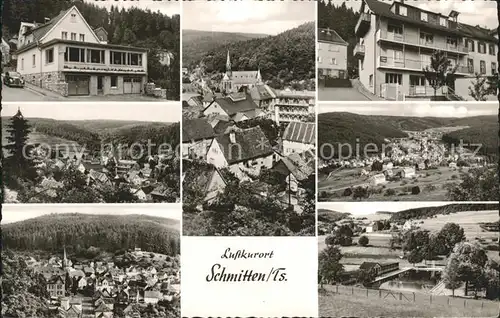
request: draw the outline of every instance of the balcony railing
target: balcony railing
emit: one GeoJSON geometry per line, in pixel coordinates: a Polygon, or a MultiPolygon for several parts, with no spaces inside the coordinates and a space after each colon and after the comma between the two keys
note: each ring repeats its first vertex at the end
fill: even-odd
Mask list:
{"type": "MultiPolygon", "coordinates": [[[[380,56],[377,67],[385,67],[407,69],[412,70],[423,71],[424,67],[428,67],[432,69],[429,62],[419,60],[407,59],[396,59],[392,57],[380,56]]],[[[473,69],[466,66],[459,65],[455,73],[469,74],[473,74],[473,69]]]]}
{"type": "Polygon", "coordinates": [[[357,55],[364,56],[365,52],[365,46],[361,44],[356,44],[354,49],[354,53],[355,57],[357,55]]]}
{"type": "Polygon", "coordinates": [[[474,74],[474,67],[472,66],[465,66],[459,65],[456,71],[456,73],[467,74],[474,74]]]}
{"type": "Polygon", "coordinates": [[[356,35],[361,36],[363,36],[366,31],[368,30],[370,23],[370,14],[366,13],[361,13],[356,25],[355,30],[356,35]],[[359,35],[358,33],[359,31],[359,35]]]}
{"type": "Polygon", "coordinates": [[[111,72],[116,73],[130,73],[143,74],[147,72],[143,66],[121,65],[98,64],[94,63],[94,64],[89,63],[71,62],[65,61],[63,67],[65,71],[86,72],[107,73],[111,72]]]}
{"type": "Polygon", "coordinates": [[[458,44],[454,45],[449,43],[436,41],[428,41],[419,37],[417,34],[402,33],[402,34],[397,33],[389,32],[385,30],[378,30],[377,33],[377,40],[384,40],[397,42],[412,45],[431,48],[433,49],[453,52],[455,53],[466,54],[469,52],[468,48],[463,45],[458,44]]]}

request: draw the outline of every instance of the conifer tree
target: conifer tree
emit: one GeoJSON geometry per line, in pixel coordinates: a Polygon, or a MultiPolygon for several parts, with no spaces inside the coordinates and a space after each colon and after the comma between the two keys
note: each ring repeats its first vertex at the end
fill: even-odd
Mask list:
{"type": "Polygon", "coordinates": [[[4,159],[5,170],[10,172],[13,175],[20,177],[25,177],[30,176],[33,171],[34,166],[30,156],[30,148],[27,143],[31,129],[27,119],[25,119],[19,108],[18,111],[10,120],[7,131],[8,134],[6,138],[8,143],[4,147],[7,153],[4,159]]]}

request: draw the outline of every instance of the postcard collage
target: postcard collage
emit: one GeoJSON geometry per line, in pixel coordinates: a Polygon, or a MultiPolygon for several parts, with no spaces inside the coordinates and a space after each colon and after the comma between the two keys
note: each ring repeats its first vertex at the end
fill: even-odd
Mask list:
{"type": "Polygon", "coordinates": [[[292,317],[500,317],[499,116],[499,5],[496,1],[360,0],[275,1],[57,0],[4,0],[2,4],[1,183],[2,318],[41,318],[292,317]]]}

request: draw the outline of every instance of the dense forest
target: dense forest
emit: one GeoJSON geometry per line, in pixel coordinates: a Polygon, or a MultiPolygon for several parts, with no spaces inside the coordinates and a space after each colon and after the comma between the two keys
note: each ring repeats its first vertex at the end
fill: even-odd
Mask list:
{"type": "MultiPolygon", "coordinates": [[[[399,138],[406,137],[407,134],[383,121],[379,121],[371,116],[365,116],[356,114],[340,112],[333,112],[318,115],[318,139],[320,150],[320,156],[325,159],[339,156],[339,146],[342,144],[350,144],[352,147],[351,151],[355,151],[356,143],[359,143],[361,152],[367,144],[376,144],[380,152],[385,138],[399,138]],[[334,153],[332,154],[332,148],[334,153]]],[[[341,147],[343,156],[349,156],[348,147],[341,147]]]]}
{"type": "MultiPolygon", "coordinates": [[[[338,144],[348,143],[354,148],[358,137],[361,150],[367,143],[374,143],[380,148],[386,138],[394,138],[408,136],[402,131],[420,131],[431,128],[460,126],[469,127],[443,135],[443,142],[450,144],[458,144],[462,139],[464,143],[483,144],[480,153],[495,159],[498,155],[498,138],[490,133],[499,129],[496,116],[481,116],[462,118],[414,117],[392,116],[372,116],[341,112],[332,112],[318,115],[318,131],[319,145],[330,144],[334,146],[334,151],[338,152],[338,144]]],[[[331,158],[330,147],[324,146],[321,154],[323,158],[331,158]]]]}
{"type": "Polygon", "coordinates": [[[14,223],[2,225],[2,242],[4,247],[19,250],[41,250],[60,253],[65,245],[68,253],[80,254],[85,253],[95,253],[99,251],[113,252],[138,247],[147,251],[160,253],[174,256],[180,253],[179,228],[179,222],[175,220],[141,215],[93,215],[73,213],[74,214],[52,214],[14,223]]]}
{"type": "MultiPolygon", "coordinates": [[[[218,73],[225,72],[225,69],[228,49],[231,55],[232,71],[256,70],[260,68],[263,79],[272,87],[279,89],[300,81],[310,81],[310,86],[315,84],[310,80],[315,78],[315,26],[314,22],[310,22],[286,31],[275,36],[236,42],[220,46],[210,51],[206,52],[202,59],[206,72],[210,73],[214,72],[218,73]]],[[[195,62],[200,63],[201,59],[195,62]]]]}
{"type": "Polygon", "coordinates": [[[348,43],[347,54],[347,60],[348,72],[350,76],[355,76],[357,73],[357,61],[354,56],[353,52],[356,42],[355,29],[359,16],[359,12],[355,12],[353,9],[346,6],[346,2],[342,1],[342,4],[335,6],[334,1],[328,0],[320,0],[318,3],[317,14],[318,24],[318,28],[329,28],[334,30],[348,43]]]}
{"type": "Polygon", "coordinates": [[[202,58],[205,53],[213,50],[220,46],[229,45],[230,43],[249,40],[257,38],[264,38],[270,36],[265,34],[246,33],[226,32],[191,30],[182,30],[182,47],[183,53],[182,57],[183,61],[183,65],[191,65],[202,58]]]}
{"type": "Polygon", "coordinates": [[[436,215],[446,215],[452,213],[468,211],[499,210],[499,203],[490,203],[480,204],[476,203],[474,204],[450,204],[442,206],[428,207],[415,208],[397,212],[392,214],[391,221],[396,222],[403,222],[407,220],[418,218],[430,218],[436,215]]]}
{"type": "Polygon", "coordinates": [[[350,213],[339,212],[326,209],[318,209],[317,215],[318,221],[323,222],[336,222],[348,217],[352,216],[351,215],[350,213]]]}
{"type": "Polygon", "coordinates": [[[133,8],[125,10],[113,5],[110,11],[104,8],[85,1],[59,0],[8,0],[3,2],[2,19],[2,34],[4,38],[9,38],[18,33],[21,22],[43,22],[45,17],[55,17],[63,10],[69,9],[72,5],[76,5],[90,26],[94,28],[102,27],[108,32],[108,42],[112,44],[128,45],[146,48],[148,49],[148,78],[162,88],[167,88],[167,98],[179,100],[180,94],[180,15],[168,16],[159,12],[155,12],[133,8]],[[164,50],[174,53],[173,63],[169,67],[161,65],[157,55],[159,50],[164,50]]]}

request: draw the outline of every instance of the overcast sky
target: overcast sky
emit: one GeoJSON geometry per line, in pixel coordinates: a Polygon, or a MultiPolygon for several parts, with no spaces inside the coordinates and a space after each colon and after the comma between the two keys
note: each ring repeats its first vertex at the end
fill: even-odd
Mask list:
{"type": "MultiPolygon", "coordinates": [[[[482,0],[478,0],[474,1],[470,0],[443,0],[439,1],[435,0],[413,0],[405,2],[411,5],[426,10],[447,15],[453,10],[454,10],[460,13],[458,18],[460,22],[472,25],[478,25],[485,26],[491,29],[497,28],[499,24],[497,18],[496,1],[482,0]]],[[[355,1],[346,1],[347,7],[352,7],[355,11],[359,10],[361,4],[361,0],[355,1]]],[[[344,1],[335,0],[332,2],[336,5],[340,5],[344,1]]],[[[384,0],[385,3],[391,3],[391,0],[384,0]]]]}
{"type": "Polygon", "coordinates": [[[498,115],[498,102],[445,102],[441,103],[437,102],[361,102],[352,102],[346,103],[339,102],[337,103],[331,103],[320,104],[318,113],[333,112],[348,112],[365,115],[378,115],[401,116],[424,117],[467,117],[485,115],[498,115]]]}
{"type": "Polygon", "coordinates": [[[434,206],[440,206],[453,203],[455,202],[362,202],[364,203],[359,202],[329,203],[322,203],[318,203],[318,209],[326,209],[346,213],[344,212],[350,213],[354,215],[361,215],[372,214],[378,211],[396,212],[408,209],[414,208],[434,206]]]}
{"type": "Polygon", "coordinates": [[[111,6],[127,9],[133,7],[137,7],[143,9],[149,9],[154,12],[159,11],[164,14],[171,16],[175,14],[180,14],[180,2],[172,0],[157,1],[149,0],[135,0],[137,1],[116,0],[112,1],[112,0],[99,1],[93,0],[83,0],[86,2],[94,4],[98,6],[107,8],[109,12],[111,6]]]}
{"type": "Polygon", "coordinates": [[[191,29],[209,31],[249,33],[257,33],[274,35],[293,28],[310,21],[315,21],[316,17],[316,1],[259,1],[245,0],[243,1],[187,1],[183,2],[182,29],[191,29]]]}
{"type": "Polygon", "coordinates": [[[180,110],[181,106],[179,102],[93,102],[89,103],[83,102],[41,102],[19,103],[11,103],[5,102],[2,106],[2,117],[10,117],[16,114],[19,106],[24,117],[29,118],[37,117],[46,118],[50,118],[58,120],[73,120],[98,119],[121,120],[129,120],[163,122],[180,122],[180,110]]]}
{"type": "Polygon", "coordinates": [[[33,218],[52,213],[71,213],[94,214],[113,214],[117,215],[136,214],[142,214],[152,216],[162,217],[171,219],[180,220],[182,216],[181,204],[137,204],[83,204],[79,205],[55,204],[29,204],[25,205],[11,204],[3,204],[1,224],[11,223],[33,218]]]}

